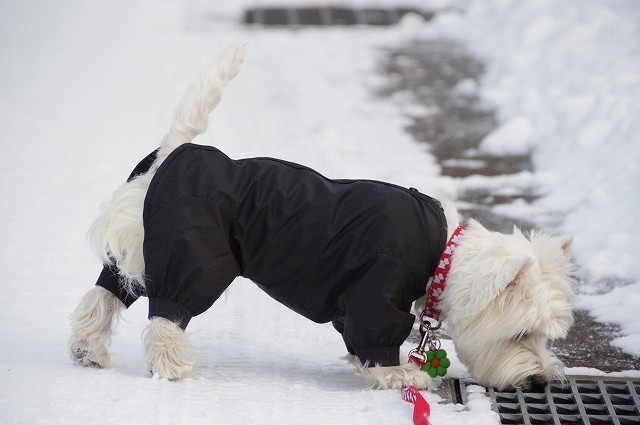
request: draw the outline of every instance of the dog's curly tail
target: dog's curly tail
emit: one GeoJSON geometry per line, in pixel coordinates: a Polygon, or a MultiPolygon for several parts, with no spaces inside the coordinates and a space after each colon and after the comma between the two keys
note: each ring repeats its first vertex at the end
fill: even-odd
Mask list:
{"type": "Polygon", "coordinates": [[[208,67],[192,85],[188,88],[176,110],[173,123],[167,134],[162,141],[155,165],[158,166],[174,149],[183,144],[189,143],[197,136],[205,131],[208,125],[208,116],[221,100],[223,89],[238,73],[244,58],[245,41],[237,41],[228,47],[222,54],[217,62],[208,67]]]}
{"type": "Polygon", "coordinates": [[[144,287],[144,263],[143,250],[144,232],[142,215],[146,193],[154,173],[165,158],[176,148],[182,144],[189,143],[198,135],[204,132],[208,125],[208,115],[220,102],[223,89],[238,73],[244,57],[245,42],[236,42],[225,50],[217,63],[205,70],[197,81],[189,87],[176,111],[174,121],[168,133],[164,138],[150,171],[131,180],[115,191],[112,198],[101,206],[100,214],[89,230],[88,239],[94,251],[104,263],[117,267],[123,287],[131,294],[137,293],[138,287],[144,287]]]}

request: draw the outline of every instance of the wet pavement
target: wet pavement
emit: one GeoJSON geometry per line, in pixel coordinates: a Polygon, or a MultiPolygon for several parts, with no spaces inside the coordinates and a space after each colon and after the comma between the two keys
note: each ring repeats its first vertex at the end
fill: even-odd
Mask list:
{"type": "MultiPolygon", "coordinates": [[[[409,116],[411,122],[406,128],[419,142],[428,143],[442,170],[443,175],[461,179],[472,175],[489,176],[507,176],[535,169],[530,155],[492,157],[480,154],[478,148],[480,141],[498,125],[493,109],[482,103],[477,88],[484,71],[484,65],[456,42],[448,40],[415,40],[405,45],[386,51],[380,64],[381,71],[387,76],[388,83],[379,89],[377,95],[387,99],[396,95],[409,96],[420,108],[413,108],[409,116]]],[[[640,369],[640,359],[627,354],[609,343],[621,333],[616,325],[597,323],[586,311],[576,310],[575,323],[566,339],[554,341],[554,350],[568,367],[592,367],[608,372],[640,369]]],[[[474,218],[491,230],[511,233],[514,224],[525,230],[533,228],[536,221],[517,220],[496,213],[497,206],[519,200],[529,203],[540,197],[536,187],[517,185],[517,191],[510,190],[507,194],[495,195],[495,189],[475,185],[472,189],[462,187],[458,194],[458,206],[462,216],[474,218]]],[[[417,333],[410,338],[419,341],[417,333]]]]}

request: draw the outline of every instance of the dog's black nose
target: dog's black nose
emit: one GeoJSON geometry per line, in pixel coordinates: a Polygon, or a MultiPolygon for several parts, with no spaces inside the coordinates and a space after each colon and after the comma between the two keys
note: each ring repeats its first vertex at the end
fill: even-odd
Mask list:
{"type": "Polygon", "coordinates": [[[533,375],[528,378],[528,385],[527,385],[530,389],[531,390],[535,392],[544,392],[546,386],[547,386],[548,382],[545,376],[539,375],[533,375]]]}

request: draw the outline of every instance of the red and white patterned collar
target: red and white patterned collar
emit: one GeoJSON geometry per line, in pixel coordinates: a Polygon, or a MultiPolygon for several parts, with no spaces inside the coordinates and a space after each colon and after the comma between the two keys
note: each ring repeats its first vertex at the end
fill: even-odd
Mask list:
{"type": "Polygon", "coordinates": [[[428,289],[427,297],[425,303],[425,307],[422,314],[422,324],[429,318],[440,321],[440,311],[438,307],[442,297],[446,284],[447,278],[451,265],[451,259],[466,230],[463,226],[458,226],[447,243],[441,256],[428,289]]]}

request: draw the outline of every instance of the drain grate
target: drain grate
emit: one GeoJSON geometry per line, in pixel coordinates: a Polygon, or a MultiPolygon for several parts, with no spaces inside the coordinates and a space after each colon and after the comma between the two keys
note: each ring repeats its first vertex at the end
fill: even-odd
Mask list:
{"type": "MultiPolygon", "coordinates": [[[[498,391],[492,388],[485,389],[487,396],[491,399],[494,411],[499,414],[502,424],[524,424],[603,425],[607,424],[620,425],[640,424],[640,380],[621,378],[571,377],[566,384],[551,383],[539,391],[523,391],[519,389],[510,391],[498,391]]],[[[467,404],[467,385],[476,385],[475,383],[455,380],[453,384],[458,403],[467,404]]]]}
{"type": "Polygon", "coordinates": [[[303,7],[293,8],[271,7],[256,7],[245,9],[243,20],[245,24],[251,24],[281,26],[317,26],[340,25],[393,25],[398,23],[404,15],[410,13],[420,15],[427,21],[433,17],[433,12],[411,8],[391,8],[387,9],[375,8],[324,7],[303,7]]]}

